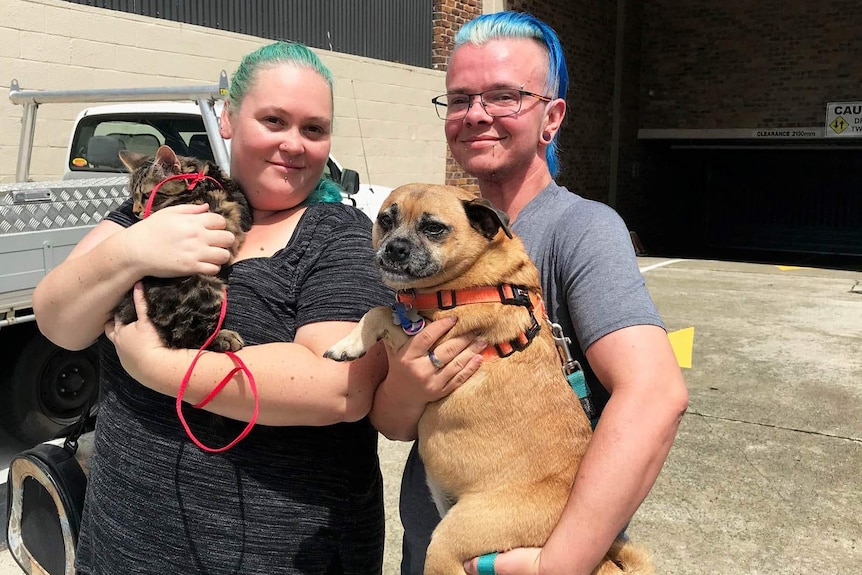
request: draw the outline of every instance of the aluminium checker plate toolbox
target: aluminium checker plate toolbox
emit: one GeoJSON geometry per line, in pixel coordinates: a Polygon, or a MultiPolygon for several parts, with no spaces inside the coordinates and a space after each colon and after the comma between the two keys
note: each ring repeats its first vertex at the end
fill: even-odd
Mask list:
{"type": "Polygon", "coordinates": [[[87,232],[127,197],[128,175],[94,179],[0,184],[0,323],[13,321],[17,310],[28,317],[32,290],[43,277],[66,257],[87,232]]]}
{"type": "Polygon", "coordinates": [[[128,175],[95,179],[0,184],[0,236],[27,232],[92,226],[99,222],[107,213],[119,206],[127,196],[128,175]]]}

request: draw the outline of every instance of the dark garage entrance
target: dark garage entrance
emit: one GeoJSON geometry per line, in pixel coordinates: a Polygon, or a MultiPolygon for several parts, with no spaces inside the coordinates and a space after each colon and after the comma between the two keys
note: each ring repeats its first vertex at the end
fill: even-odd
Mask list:
{"type": "Polygon", "coordinates": [[[769,254],[788,260],[814,255],[862,260],[862,146],[832,145],[761,145],[736,142],[685,143],[677,141],[645,141],[645,193],[651,213],[643,235],[647,245],[665,253],[689,257],[742,257],[769,254]]]}

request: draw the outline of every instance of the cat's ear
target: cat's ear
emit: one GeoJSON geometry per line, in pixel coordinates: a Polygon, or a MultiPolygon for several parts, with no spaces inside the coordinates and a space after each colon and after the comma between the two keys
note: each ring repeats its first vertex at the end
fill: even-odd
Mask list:
{"type": "Polygon", "coordinates": [[[169,146],[163,145],[158,148],[154,161],[161,166],[165,173],[169,173],[178,174],[182,171],[180,163],[174,151],[169,146]]]}
{"type": "Polygon", "coordinates": [[[123,164],[127,167],[130,172],[133,172],[146,163],[149,157],[145,154],[126,150],[121,150],[119,153],[119,157],[123,164]]]}

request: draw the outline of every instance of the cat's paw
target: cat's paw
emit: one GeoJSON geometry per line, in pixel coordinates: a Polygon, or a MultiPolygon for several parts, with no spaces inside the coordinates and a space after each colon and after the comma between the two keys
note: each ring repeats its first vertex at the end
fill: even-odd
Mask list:
{"type": "Polygon", "coordinates": [[[221,352],[230,351],[235,352],[240,350],[244,345],[244,341],[238,333],[232,330],[222,329],[214,339],[209,348],[213,351],[221,352]]]}
{"type": "Polygon", "coordinates": [[[355,331],[335,344],[324,353],[324,357],[337,361],[351,361],[364,356],[367,351],[363,345],[362,339],[355,331]]]}

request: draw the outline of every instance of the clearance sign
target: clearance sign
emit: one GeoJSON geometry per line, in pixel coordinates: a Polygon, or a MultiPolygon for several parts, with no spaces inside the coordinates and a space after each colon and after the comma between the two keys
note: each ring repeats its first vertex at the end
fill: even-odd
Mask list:
{"type": "Polygon", "coordinates": [[[826,128],[826,137],[862,137],[862,102],[837,102],[837,103],[827,103],[826,128]]]}

